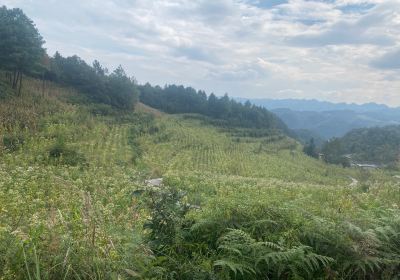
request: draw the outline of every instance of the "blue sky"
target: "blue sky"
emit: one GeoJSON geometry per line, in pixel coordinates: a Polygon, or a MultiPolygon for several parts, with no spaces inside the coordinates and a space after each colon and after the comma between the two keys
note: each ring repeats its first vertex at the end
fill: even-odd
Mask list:
{"type": "Polygon", "coordinates": [[[0,4],[10,7],[20,7],[34,20],[46,41],[46,47],[51,55],[58,49],[63,55],[77,54],[89,62],[97,59],[110,69],[120,64],[141,83],[148,82],[161,85],[174,83],[188,85],[221,95],[227,93],[232,96],[255,98],[312,98],[337,102],[354,102],[358,103],[377,102],[400,107],[400,0],[186,0],[37,0],[0,0],[0,4]]]}

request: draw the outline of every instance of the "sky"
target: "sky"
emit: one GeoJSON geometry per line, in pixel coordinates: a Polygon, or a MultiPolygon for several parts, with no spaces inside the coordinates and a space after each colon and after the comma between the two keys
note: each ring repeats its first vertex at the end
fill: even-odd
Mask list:
{"type": "Polygon", "coordinates": [[[96,59],[110,70],[121,64],[129,75],[134,76],[139,83],[149,82],[154,85],[181,84],[221,95],[225,93],[235,97],[258,98],[293,98],[362,103],[375,102],[400,107],[400,0],[67,0],[0,0],[0,5],[21,8],[35,23],[46,42],[45,46],[51,55],[58,51],[65,56],[76,54],[90,63],[96,59]]]}

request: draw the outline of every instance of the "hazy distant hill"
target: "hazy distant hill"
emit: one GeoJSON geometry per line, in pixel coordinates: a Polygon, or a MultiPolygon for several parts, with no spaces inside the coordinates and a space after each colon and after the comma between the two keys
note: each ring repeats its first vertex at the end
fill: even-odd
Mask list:
{"type": "MultiPolygon", "coordinates": [[[[299,111],[313,111],[317,112],[332,111],[348,110],[358,112],[366,112],[387,110],[392,108],[382,104],[370,103],[363,104],[347,103],[335,103],[324,101],[320,101],[313,99],[309,100],[305,99],[250,99],[250,102],[256,105],[262,106],[268,109],[277,109],[284,108],[299,111]]],[[[238,101],[244,102],[249,99],[243,98],[237,98],[238,101]]]]}
{"type": "MultiPolygon", "coordinates": [[[[307,100],[285,99],[281,100],[265,99],[251,99],[251,103],[265,107],[273,112],[281,118],[291,130],[303,130],[302,138],[306,137],[304,134],[304,130],[310,131],[310,136],[318,135],[326,139],[343,136],[348,132],[353,129],[368,127],[383,126],[400,124],[400,108],[391,108],[385,105],[372,103],[364,104],[360,105],[356,104],[335,103],[313,100],[307,100]]],[[[243,101],[248,99],[237,99],[243,101]]]]}
{"type": "Polygon", "coordinates": [[[326,111],[322,112],[308,111],[295,111],[288,109],[274,109],[273,112],[277,115],[286,123],[288,127],[294,130],[305,129],[319,135],[324,138],[338,137],[342,136],[353,129],[359,128],[390,125],[395,124],[400,124],[400,116],[383,111],[379,112],[357,112],[348,110],[336,111],[326,111]]]}

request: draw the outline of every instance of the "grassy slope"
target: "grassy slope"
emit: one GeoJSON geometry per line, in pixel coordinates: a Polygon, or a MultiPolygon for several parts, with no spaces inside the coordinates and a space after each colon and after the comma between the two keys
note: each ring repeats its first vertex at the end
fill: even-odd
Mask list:
{"type": "Polygon", "coordinates": [[[161,134],[144,136],[142,140],[147,152],[144,158],[146,165],[155,168],[157,174],[163,174],[169,184],[178,186],[189,191],[195,204],[203,204],[205,212],[215,213],[226,203],[232,211],[238,203],[252,209],[258,205],[290,205],[296,210],[301,209],[303,214],[309,211],[318,216],[333,222],[341,220],[357,223],[362,220],[364,225],[370,217],[377,215],[382,209],[393,208],[398,209],[400,196],[396,182],[383,171],[371,173],[353,169],[347,169],[327,164],[304,155],[300,146],[289,150],[291,139],[286,139],[263,145],[260,152],[260,143],[264,139],[243,139],[238,143],[228,134],[219,132],[217,128],[206,125],[194,120],[187,120],[178,116],[166,116],[158,120],[165,129],[161,134]],[[352,177],[360,181],[357,187],[349,187],[352,177]]]}
{"type": "MultiPolygon", "coordinates": [[[[117,123],[111,118],[93,117],[85,107],[68,104],[62,101],[69,91],[54,86],[48,96],[44,98],[35,96],[37,89],[33,86],[25,89],[25,96],[21,99],[6,101],[0,106],[4,109],[12,104],[16,110],[23,113],[30,108],[33,117],[43,111],[37,120],[28,120],[34,124],[25,128],[20,128],[20,124],[12,128],[13,133],[17,131],[25,136],[25,142],[21,149],[11,153],[3,151],[0,158],[0,279],[28,278],[21,246],[25,245],[26,253],[32,276],[35,270],[35,263],[41,264],[41,274],[44,279],[48,278],[57,279],[62,275],[73,277],[74,271],[80,275],[98,275],[103,278],[110,278],[110,272],[120,270],[121,262],[128,260],[133,251],[130,245],[137,244],[138,236],[132,233],[133,226],[136,222],[137,215],[133,209],[131,194],[142,181],[137,169],[132,163],[131,147],[128,142],[129,131],[132,123],[117,123]],[[64,137],[66,143],[84,155],[87,161],[87,166],[72,166],[51,164],[48,159],[48,151],[60,134],[64,137]],[[35,255],[39,260],[35,262],[35,255]]],[[[25,115],[21,116],[16,113],[15,118],[25,119],[25,115]]],[[[1,131],[6,134],[4,126],[1,131]]]]}
{"type": "MultiPolygon", "coordinates": [[[[165,128],[159,134],[145,136],[142,140],[147,152],[144,160],[148,166],[155,168],[158,174],[168,174],[176,172],[184,174],[189,174],[193,172],[209,173],[213,175],[228,175],[252,178],[274,179],[286,182],[305,182],[315,184],[338,186],[348,186],[351,182],[350,176],[362,180],[363,175],[361,171],[352,169],[346,169],[333,165],[329,165],[304,155],[299,144],[290,138],[275,140],[270,137],[258,138],[237,138],[228,133],[220,132],[222,130],[199,121],[178,116],[166,116],[159,118],[159,126],[165,128]]],[[[378,178],[380,172],[376,172],[374,176],[378,178]]]]}
{"type": "MultiPolygon", "coordinates": [[[[0,279],[28,278],[28,270],[34,280],[35,271],[40,271],[41,279],[92,277],[92,279],[128,278],[129,274],[124,269],[136,269],[137,259],[149,254],[141,244],[140,228],[146,216],[136,207],[137,202],[131,195],[132,191],[142,187],[142,181],[150,176],[164,176],[166,181],[189,191],[189,200],[202,206],[202,210],[191,213],[197,220],[216,215],[235,215],[237,208],[249,213],[264,205],[291,208],[301,221],[306,212],[316,219],[320,217],[329,223],[348,221],[367,229],[374,224],[370,221],[388,208],[398,212],[399,191],[384,174],[369,175],[368,181],[362,183],[369,186],[369,192],[360,188],[349,189],[349,175],[360,179],[366,178],[365,174],[327,165],[303,155],[298,146],[288,139],[262,144],[262,139],[241,139],[240,142],[214,127],[180,117],[157,114],[158,132],[144,135],[139,139],[144,152],[143,159],[136,164],[132,162],[132,146],[128,141],[132,127],[136,125],[135,116],[125,121],[117,121],[115,117],[99,117],[89,113],[89,107],[68,104],[64,98],[72,92],[52,85],[43,97],[37,97],[41,85],[33,80],[24,90],[24,97],[3,101],[0,107],[0,116],[3,120],[0,134],[4,135],[10,131],[24,135],[25,143],[20,150],[10,153],[3,150],[0,159],[0,279]],[[67,144],[86,156],[87,164],[80,166],[56,165],[49,162],[48,151],[59,135],[63,136],[67,144]]],[[[139,110],[150,110],[142,106],[139,110]]]]}

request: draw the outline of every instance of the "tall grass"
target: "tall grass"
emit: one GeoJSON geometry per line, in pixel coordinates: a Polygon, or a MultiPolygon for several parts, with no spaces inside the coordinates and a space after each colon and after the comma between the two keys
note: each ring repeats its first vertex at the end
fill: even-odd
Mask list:
{"type": "Polygon", "coordinates": [[[8,96],[0,103],[1,135],[0,174],[0,279],[297,279],[399,279],[400,246],[399,187],[390,174],[383,172],[363,173],[326,164],[303,155],[299,144],[286,137],[261,133],[251,138],[251,131],[224,131],[198,120],[162,114],[153,117],[146,113],[119,113],[107,107],[79,103],[75,93],[56,85],[48,86],[43,95],[40,82],[32,80],[25,85],[21,97],[8,96]],[[144,180],[154,176],[164,177],[164,185],[159,188],[144,186],[144,180]],[[359,179],[360,186],[350,187],[350,176],[359,179]],[[66,153],[74,160],[65,162],[66,153]]]}

